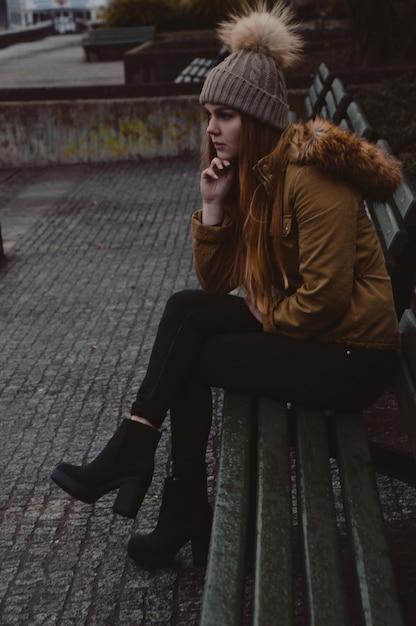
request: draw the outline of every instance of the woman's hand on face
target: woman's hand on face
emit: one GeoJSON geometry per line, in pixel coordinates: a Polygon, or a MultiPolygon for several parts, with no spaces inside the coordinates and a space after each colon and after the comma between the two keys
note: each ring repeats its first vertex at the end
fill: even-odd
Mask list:
{"type": "Polygon", "coordinates": [[[231,188],[235,173],[235,165],[228,160],[225,160],[215,157],[211,162],[210,166],[201,172],[200,189],[203,202],[205,205],[222,203],[231,188]]]}
{"type": "Polygon", "coordinates": [[[255,304],[250,300],[248,296],[244,299],[248,307],[255,318],[261,323],[263,323],[263,318],[262,314],[255,304]]]}

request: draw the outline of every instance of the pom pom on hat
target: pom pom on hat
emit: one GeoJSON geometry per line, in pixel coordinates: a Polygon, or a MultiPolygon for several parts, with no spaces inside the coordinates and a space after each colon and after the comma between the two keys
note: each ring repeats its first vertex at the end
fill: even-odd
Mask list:
{"type": "Polygon", "coordinates": [[[220,24],[218,31],[219,38],[232,52],[224,61],[212,69],[203,86],[200,97],[201,104],[210,103],[224,105],[251,116],[278,129],[283,129],[287,126],[289,109],[287,102],[287,91],[282,69],[292,66],[299,58],[303,43],[296,24],[292,23],[292,15],[289,9],[279,1],[270,11],[265,2],[259,2],[252,8],[246,5],[241,14],[231,14],[230,20],[220,24]]]}

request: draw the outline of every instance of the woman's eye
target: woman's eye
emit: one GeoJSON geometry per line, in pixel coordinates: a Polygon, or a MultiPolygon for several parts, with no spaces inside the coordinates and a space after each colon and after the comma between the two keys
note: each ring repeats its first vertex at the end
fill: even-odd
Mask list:
{"type": "Polygon", "coordinates": [[[233,111],[225,111],[221,113],[221,116],[224,121],[231,121],[235,119],[236,117],[236,113],[233,111]]]}

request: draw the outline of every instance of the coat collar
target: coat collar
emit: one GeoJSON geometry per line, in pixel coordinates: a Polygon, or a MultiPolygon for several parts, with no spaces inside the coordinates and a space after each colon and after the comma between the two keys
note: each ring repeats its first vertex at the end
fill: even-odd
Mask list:
{"type": "MultiPolygon", "coordinates": [[[[340,178],[362,192],[364,197],[380,200],[386,200],[394,191],[401,181],[402,175],[401,164],[396,158],[386,153],[375,145],[344,130],[326,120],[316,119],[303,124],[292,124],[288,126],[282,135],[281,140],[284,144],[283,149],[287,154],[286,162],[301,165],[313,165],[320,169],[340,178]]],[[[271,166],[269,154],[257,162],[253,169],[259,180],[269,192],[273,192],[273,182],[276,175],[271,166]]]]}

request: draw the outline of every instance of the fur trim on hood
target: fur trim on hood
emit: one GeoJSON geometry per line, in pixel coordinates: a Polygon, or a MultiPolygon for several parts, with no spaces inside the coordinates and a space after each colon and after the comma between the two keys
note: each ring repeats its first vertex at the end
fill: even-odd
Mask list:
{"type": "Polygon", "coordinates": [[[289,147],[288,158],[289,162],[305,165],[314,165],[339,177],[361,191],[364,197],[376,200],[386,200],[395,190],[402,180],[402,170],[400,162],[394,157],[386,153],[375,145],[354,135],[348,131],[343,130],[329,121],[317,118],[304,124],[294,124],[289,127],[289,147]]]}

